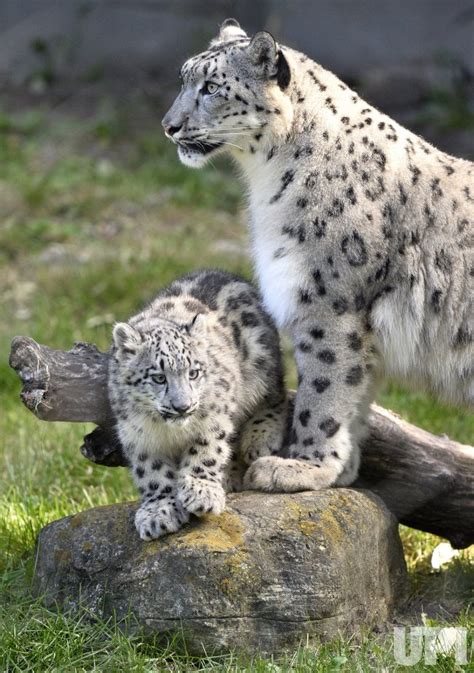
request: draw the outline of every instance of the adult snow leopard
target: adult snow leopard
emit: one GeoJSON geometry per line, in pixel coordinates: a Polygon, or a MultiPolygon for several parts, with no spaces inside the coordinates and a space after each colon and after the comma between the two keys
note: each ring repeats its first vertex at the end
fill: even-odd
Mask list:
{"type": "Polygon", "coordinates": [[[302,54],[278,44],[268,32],[258,32],[251,40],[233,19],[229,19],[205,52],[188,60],[181,69],[182,89],[163,121],[165,132],[177,145],[181,162],[196,168],[220,152],[229,152],[243,170],[249,193],[251,234],[254,262],[266,306],[280,326],[288,329],[293,339],[299,379],[288,458],[264,457],[254,463],[247,479],[248,486],[268,490],[302,490],[351,483],[358,471],[358,444],[377,374],[383,365],[389,374],[416,379],[456,402],[472,403],[474,398],[472,280],[473,276],[472,233],[474,202],[473,164],[439,151],[361,99],[336,76],[302,54]]]}
{"type": "Polygon", "coordinates": [[[120,440],[142,499],[134,522],[142,539],[151,539],[179,529],[188,519],[190,514],[221,513],[225,504],[225,490],[239,490],[240,471],[258,457],[279,451],[285,432],[287,414],[278,334],[254,287],[239,277],[220,271],[202,271],[180,278],[161,291],[151,305],[125,323],[118,323],[113,330],[114,344],[109,369],[109,394],[120,440]]]}

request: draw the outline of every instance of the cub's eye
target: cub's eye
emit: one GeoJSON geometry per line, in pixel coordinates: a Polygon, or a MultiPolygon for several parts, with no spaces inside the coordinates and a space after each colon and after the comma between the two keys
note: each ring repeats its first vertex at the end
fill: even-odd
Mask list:
{"type": "Polygon", "coordinates": [[[162,374],[156,374],[151,377],[154,382],[160,385],[162,385],[166,383],[166,376],[162,374]]]}
{"type": "Polygon", "coordinates": [[[189,378],[192,380],[194,380],[198,378],[200,374],[200,370],[198,369],[190,369],[189,372],[189,378]]]}
{"type": "Polygon", "coordinates": [[[205,82],[205,83],[202,90],[204,94],[212,95],[216,93],[219,87],[216,83],[210,82],[205,82]]]}

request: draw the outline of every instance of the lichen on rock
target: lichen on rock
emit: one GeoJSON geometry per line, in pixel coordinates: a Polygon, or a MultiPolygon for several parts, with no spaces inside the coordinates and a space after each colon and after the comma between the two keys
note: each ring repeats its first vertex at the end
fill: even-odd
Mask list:
{"type": "Polygon", "coordinates": [[[331,489],[326,491],[294,494],[268,494],[249,492],[229,495],[227,510],[220,516],[209,515],[196,519],[177,533],[152,542],[140,541],[132,522],[137,503],[125,503],[95,508],[50,524],[41,531],[38,542],[34,587],[47,603],[75,609],[80,605],[102,617],[114,613],[120,618],[132,612],[139,627],[157,633],[184,633],[188,652],[197,654],[235,650],[273,652],[295,645],[303,638],[314,636],[329,638],[339,633],[378,624],[389,618],[397,599],[403,596],[406,573],[396,522],[379,499],[371,493],[350,489],[331,489]]]}

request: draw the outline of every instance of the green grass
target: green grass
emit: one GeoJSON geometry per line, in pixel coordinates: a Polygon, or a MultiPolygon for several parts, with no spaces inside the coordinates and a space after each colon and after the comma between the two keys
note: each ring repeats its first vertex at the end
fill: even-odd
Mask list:
{"type": "MultiPolygon", "coordinates": [[[[121,624],[91,620],[88,614],[70,617],[48,610],[30,594],[35,539],[41,527],[51,521],[89,507],[136,497],[125,470],[104,468],[87,463],[77,450],[90,426],[40,423],[18,401],[19,383],[7,364],[10,341],[15,334],[25,334],[56,348],[69,348],[75,340],[94,341],[101,349],[108,346],[112,321],[128,317],[153,295],[156,289],[187,270],[203,266],[220,266],[251,277],[245,228],[239,206],[241,189],[226,163],[196,173],[178,165],[173,148],[163,143],[158,132],[128,135],[126,119],[104,114],[85,123],[60,118],[49,124],[40,114],[28,112],[15,118],[0,113],[0,340],[0,670],[39,673],[43,671],[264,671],[395,671],[390,634],[360,634],[328,644],[302,645],[297,651],[279,659],[241,660],[237,657],[195,659],[177,654],[178,648],[139,635],[125,636],[121,624]]],[[[468,586],[473,557],[468,552],[437,576],[430,571],[429,558],[438,538],[408,529],[402,529],[407,560],[420,610],[435,602],[447,607],[439,618],[453,624],[469,625],[468,586]]],[[[379,401],[422,427],[470,443],[474,434],[474,420],[465,413],[388,383],[379,401]]],[[[452,658],[439,659],[438,671],[457,671],[452,658]]],[[[289,385],[294,385],[294,369],[288,356],[289,385]]],[[[427,670],[421,664],[412,671],[427,670]]]]}

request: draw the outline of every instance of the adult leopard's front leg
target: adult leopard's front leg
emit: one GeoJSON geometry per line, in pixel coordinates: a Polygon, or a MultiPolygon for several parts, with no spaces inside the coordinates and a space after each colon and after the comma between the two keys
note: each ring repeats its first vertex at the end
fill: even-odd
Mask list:
{"type": "Polygon", "coordinates": [[[250,467],[246,474],[245,486],[258,490],[288,492],[326,488],[340,482],[346,484],[356,478],[359,461],[358,433],[354,430],[361,425],[373,393],[374,366],[370,338],[360,319],[352,313],[337,316],[337,320],[323,319],[328,308],[322,306],[317,319],[305,319],[294,323],[292,330],[299,380],[289,444],[285,457],[273,456],[259,458],[250,467]]]}

